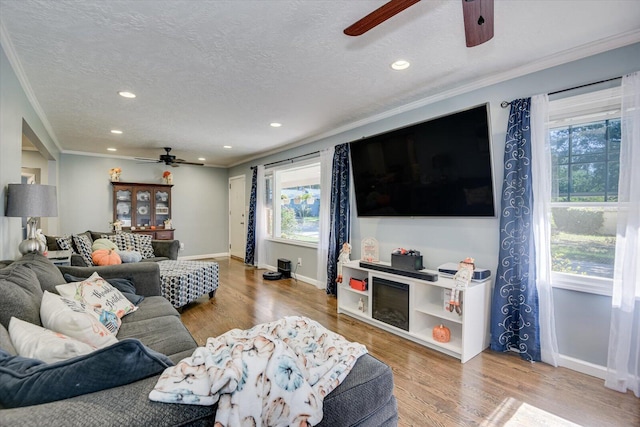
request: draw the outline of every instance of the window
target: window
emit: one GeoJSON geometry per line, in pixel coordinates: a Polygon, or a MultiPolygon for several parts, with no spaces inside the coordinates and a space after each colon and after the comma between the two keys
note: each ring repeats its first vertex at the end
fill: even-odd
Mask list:
{"type": "Polygon", "coordinates": [[[317,244],[319,240],[320,182],[320,163],[316,161],[275,169],[265,174],[266,199],[265,204],[267,219],[267,234],[273,238],[312,244],[317,244]]]}
{"type": "Polygon", "coordinates": [[[593,285],[595,289],[607,289],[613,276],[616,238],[617,200],[621,131],[620,110],[620,88],[618,87],[550,102],[550,115],[549,136],[552,160],[553,182],[551,236],[551,253],[554,282],[574,283],[584,291],[583,284],[593,285]]]}

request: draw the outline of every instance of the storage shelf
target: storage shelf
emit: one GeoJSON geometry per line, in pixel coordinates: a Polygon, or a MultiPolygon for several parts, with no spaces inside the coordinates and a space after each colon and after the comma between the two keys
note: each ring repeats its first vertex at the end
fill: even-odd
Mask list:
{"type": "Polygon", "coordinates": [[[462,304],[462,314],[446,311],[445,302],[451,289],[455,287],[453,279],[440,276],[436,282],[432,282],[359,267],[359,261],[352,261],[342,266],[344,283],[338,285],[338,312],[348,315],[397,335],[457,358],[463,363],[478,354],[489,346],[489,328],[491,281],[473,282],[459,294],[462,304]],[[397,327],[372,317],[373,297],[372,285],[374,277],[389,280],[404,285],[408,285],[409,293],[409,331],[397,327]],[[433,340],[433,328],[441,324],[449,328],[451,337],[449,342],[443,343],[433,340]],[[364,292],[351,288],[348,284],[351,277],[359,279],[368,278],[370,288],[364,292]],[[364,311],[357,309],[361,298],[365,307],[364,311]]]}

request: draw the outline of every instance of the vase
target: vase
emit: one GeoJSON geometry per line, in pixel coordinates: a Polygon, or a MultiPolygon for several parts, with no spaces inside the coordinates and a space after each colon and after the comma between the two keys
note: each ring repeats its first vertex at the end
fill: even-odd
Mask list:
{"type": "Polygon", "coordinates": [[[119,182],[120,180],[120,175],[118,174],[112,174],[111,177],[111,182],[119,182]]]}

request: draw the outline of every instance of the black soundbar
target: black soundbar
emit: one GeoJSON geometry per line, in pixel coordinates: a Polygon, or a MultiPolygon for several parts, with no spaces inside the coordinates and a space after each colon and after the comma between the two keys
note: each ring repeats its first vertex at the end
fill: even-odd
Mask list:
{"type": "Polygon", "coordinates": [[[417,270],[412,271],[410,270],[404,270],[391,267],[391,266],[367,262],[365,261],[359,261],[359,267],[363,268],[380,271],[392,274],[408,277],[434,282],[438,280],[438,274],[417,270]]]}

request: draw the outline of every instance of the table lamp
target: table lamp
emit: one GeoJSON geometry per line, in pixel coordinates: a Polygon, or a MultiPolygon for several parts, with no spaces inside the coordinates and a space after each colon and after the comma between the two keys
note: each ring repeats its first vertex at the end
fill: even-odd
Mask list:
{"type": "Polygon", "coordinates": [[[58,215],[57,210],[56,186],[33,184],[8,184],[8,195],[6,216],[28,218],[28,238],[19,244],[19,250],[22,255],[31,252],[43,252],[47,248],[43,248],[36,236],[36,229],[39,217],[55,217],[58,215]]]}

